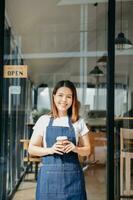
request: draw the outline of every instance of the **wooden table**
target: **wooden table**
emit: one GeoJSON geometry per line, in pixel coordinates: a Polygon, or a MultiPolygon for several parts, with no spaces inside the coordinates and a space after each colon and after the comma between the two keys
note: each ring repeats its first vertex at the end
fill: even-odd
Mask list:
{"type": "Polygon", "coordinates": [[[21,139],[20,141],[23,145],[24,152],[24,156],[23,161],[29,163],[31,166],[31,170],[32,168],[32,164],[35,163],[35,180],[37,180],[38,168],[38,166],[41,160],[41,158],[37,156],[33,156],[28,153],[29,141],[31,140],[27,139],[21,139]]]}

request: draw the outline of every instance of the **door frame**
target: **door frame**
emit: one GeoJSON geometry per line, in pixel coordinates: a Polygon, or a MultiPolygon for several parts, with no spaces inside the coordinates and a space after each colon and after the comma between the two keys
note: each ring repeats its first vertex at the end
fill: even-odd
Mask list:
{"type": "MultiPolygon", "coordinates": [[[[114,43],[115,35],[115,4],[116,0],[108,0],[108,54],[107,75],[107,200],[111,200],[114,199],[114,85],[115,53],[114,43]]],[[[3,75],[4,55],[4,31],[5,11],[5,0],[0,0],[0,92],[1,96],[2,96],[4,88],[3,87],[3,75]]],[[[0,137],[0,148],[2,147],[6,148],[7,145],[4,145],[7,143],[6,138],[4,134],[2,125],[3,125],[3,111],[2,107],[3,105],[3,101],[1,97],[0,100],[0,133],[3,133],[0,137]]],[[[6,196],[6,170],[2,171],[1,169],[0,171],[2,172],[1,177],[3,177],[2,187],[2,191],[0,191],[0,194],[5,194],[6,196]]],[[[6,164],[5,155],[6,149],[1,149],[0,154],[0,162],[1,166],[5,166],[6,164]]],[[[5,198],[0,196],[0,200],[5,198]]]]}

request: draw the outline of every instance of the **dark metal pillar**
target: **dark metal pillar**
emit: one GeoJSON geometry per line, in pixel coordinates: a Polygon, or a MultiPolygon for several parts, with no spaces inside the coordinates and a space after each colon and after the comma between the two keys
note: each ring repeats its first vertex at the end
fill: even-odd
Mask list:
{"type": "Polygon", "coordinates": [[[115,69],[114,64],[115,66],[115,50],[114,46],[115,36],[115,0],[109,0],[108,5],[108,56],[107,75],[107,200],[114,200],[114,78],[115,72],[114,74],[115,69]]]}
{"type": "Polygon", "coordinates": [[[3,101],[3,74],[4,56],[4,30],[5,12],[5,0],[0,0],[0,200],[2,200],[6,199],[6,176],[5,159],[4,155],[5,151],[5,139],[6,139],[3,133],[3,107],[2,109],[3,101]]]}

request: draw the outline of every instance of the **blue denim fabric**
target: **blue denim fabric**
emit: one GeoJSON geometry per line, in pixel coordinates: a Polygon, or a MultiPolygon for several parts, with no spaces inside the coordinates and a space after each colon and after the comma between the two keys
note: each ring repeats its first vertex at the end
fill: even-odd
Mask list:
{"type": "MultiPolygon", "coordinates": [[[[73,152],[69,152],[71,153],[61,155],[57,154],[51,155],[49,155],[42,157],[42,165],[40,168],[38,175],[36,194],[36,200],[87,200],[86,195],[84,177],[78,158],[77,154],[73,152]]],[[[70,120],[69,118],[69,127],[53,126],[52,127],[53,119],[54,118],[51,118],[48,126],[46,132],[46,139],[47,147],[51,147],[56,141],[57,136],[67,136],[69,140],[76,144],[75,130],[74,129],[70,120]]]]}

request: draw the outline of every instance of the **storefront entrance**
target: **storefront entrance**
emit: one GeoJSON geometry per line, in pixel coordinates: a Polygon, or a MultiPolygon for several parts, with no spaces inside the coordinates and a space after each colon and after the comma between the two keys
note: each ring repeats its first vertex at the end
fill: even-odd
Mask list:
{"type": "MultiPolygon", "coordinates": [[[[132,129],[132,75],[132,51],[130,48],[132,45],[119,44],[115,38],[119,32],[125,32],[126,37],[130,37],[133,42],[132,35],[132,11],[131,13],[132,2],[123,0],[118,2],[101,0],[95,1],[86,0],[86,1],[51,0],[27,1],[3,0],[1,3],[1,23],[3,18],[4,26],[1,26],[1,67],[1,92],[2,96],[1,109],[1,138],[0,142],[1,146],[1,163],[0,200],[5,200],[12,197],[19,183],[22,179],[27,169],[27,163],[24,163],[25,152],[22,145],[21,140],[25,139],[29,140],[32,133],[32,128],[37,120],[41,115],[49,112],[51,108],[51,93],[55,84],[60,80],[69,80],[73,82],[77,90],[79,100],[81,105],[80,112],[90,130],[90,138],[92,150],[90,157],[80,158],[81,164],[84,170],[88,200],[100,199],[103,200],[117,200],[127,198],[132,196],[132,168],[130,175],[127,172],[127,162],[123,163],[126,158],[122,155],[121,142],[122,128],[132,129]],[[130,182],[127,183],[127,177],[130,177],[130,182]]],[[[128,157],[130,156],[123,154],[128,157]]]]}

